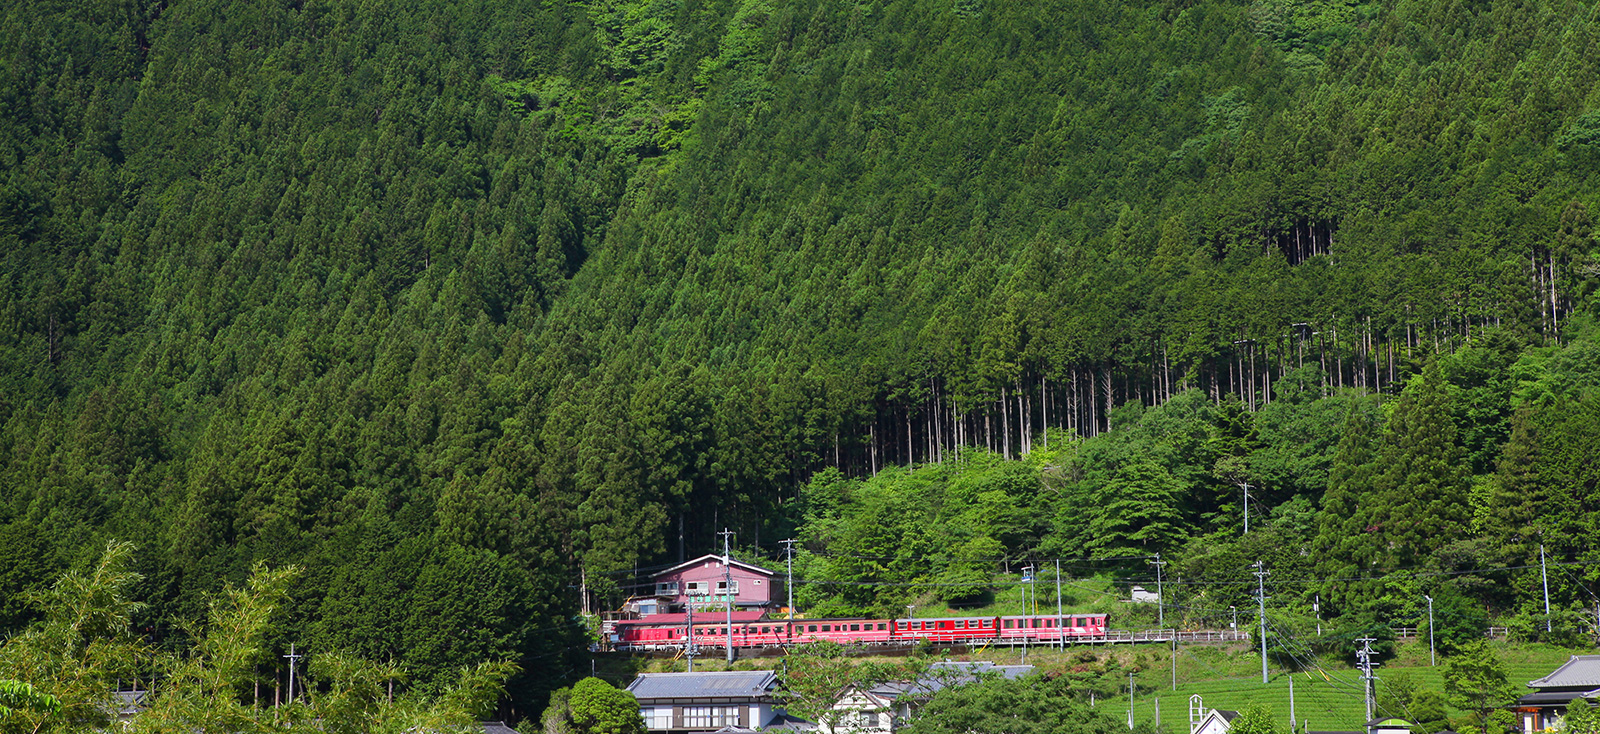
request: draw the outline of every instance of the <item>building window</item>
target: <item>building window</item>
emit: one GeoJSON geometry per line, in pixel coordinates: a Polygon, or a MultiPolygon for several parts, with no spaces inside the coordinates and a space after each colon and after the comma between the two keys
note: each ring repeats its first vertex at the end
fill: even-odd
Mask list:
{"type": "Polygon", "coordinates": [[[657,582],[655,586],[655,593],[659,596],[676,595],[678,591],[678,584],[675,580],[671,582],[657,582]]]}
{"type": "Polygon", "coordinates": [[[694,728],[715,729],[738,725],[740,707],[734,706],[719,706],[717,707],[684,707],[683,712],[683,728],[694,728]]]}
{"type": "MultiPolygon", "coordinates": [[[[729,582],[725,581],[717,581],[717,589],[718,593],[729,593],[729,582]]],[[[740,583],[736,580],[731,582],[731,593],[736,594],[738,593],[738,584],[740,583]]]]}
{"type": "Polygon", "coordinates": [[[690,595],[702,595],[707,593],[707,586],[706,582],[692,582],[685,582],[686,593],[690,595]]]}

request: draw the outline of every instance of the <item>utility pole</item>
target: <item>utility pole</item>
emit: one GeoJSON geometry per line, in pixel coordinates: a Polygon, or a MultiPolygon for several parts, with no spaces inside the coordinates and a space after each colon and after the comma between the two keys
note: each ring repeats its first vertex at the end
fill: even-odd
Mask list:
{"type": "Polygon", "coordinates": [[[779,541],[786,549],[787,566],[786,573],[786,585],[788,600],[788,619],[790,623],[787,627],[789,631],[788,636],[792,640],[794,614],[792,568],[794,545],[797,540],[791,539],[779,541]]]}
{"type": "Polygon", "coordinates": [[[1268,574],[1260,560],[1252,565],[1257,569],[1253,573],[1258,577],[1258,615],[1260,626],[1260,637],[1262,684],[1268,683],[1268,667],[1266,649],[1266,622],[1264,608],[1265,597],[1264,590],[1264,579],[1268,574]]]}
{"type": "Polygon", "coordinates": [[[1161,560],[1160,552],[1154,555],[1155,561],[1146,561],[1156,567],[1158,590],[1158,628],[1164,628],[1164,599],[1162,587],[1162,570],[1167,562],[1161,560]]]}
{"type": "Polygon", "coordinates": [[[1135,692],[1134,683],[1134,673],[1129,672],[1129,683],[1130,699],[1128,713],[1128,727],[1131,731],[1134,727],[1134,696],[1135,692]]]}
{"type": "Polygon", "coordinates": [[[1057,609],[1057,620],[1058,648],[1064,651],[1066,635],[1063,624],[1064,619],[1063,615],[1061,587],[1060,562],[1058,558],[1055,562],[1056,570],[1055,578],[1057,609]]]}
{"type": "Polygon", "coordinates": [[[687,672],[694,672],[694,659],[696,652],[694,638],[693,601],[693,597],[688,597],[688,602],[686,605],[686,613],[687,633],[685,647],[685,655],[687,663],[687,672]]]}
{"type": "Polygon", "coordinates": [[[291,643],[291,650],[289,654],[281,656],[289,660],[288,694],[287,698],[287,702],[293,702],[295,698],[295,685],[296,669],[298,661],[305,656],[296,653],[296,646],[291,643]]]}
{"type": "Polygon", "coordinates": [[[1371,672],[1375,664],[1372,660],[1373,651],[1370,644],[1376,638],[1361,638],[1356,641],[1363,645],[1362,649],[1357,651],[1358,665],[1362,672],[1361,678],[1363,682],[1366,718],[1369,722],[1374,717],[1374,689],[1373,684],[1376,678],[1371,672]]]}
{"type": "Polygon", "coordinates": [[[1547,633],[1552,632],[1548,587],[1548,581],[1546,571],[1545,549],[1541,543],[1540,548],[1541,574],[1543,587],[1544,605],[1544,612],[1546,619],[1546,629],[1547,633]]]}
{"type": "MultiPolygon", "coordinates": [[[[1028,595],[1029,587],[1025,586],[1022,588],[1023,598],[1023,617],[1019,622],[1026,629],[1030,620],[1028,619],[1029,613],[1028,595]]],[[[1023,567],[1023,576],[1022,581],[1031,585],[1033,580],[1033,573],[1035,569],[1033,565],[1023,567]]],[[[1025,630],[1022,635],[1023,645],[1021,660],[1025,664],[1028,647],[1028,638],[1031,632],[1025,630]]]]}
{"type": "Polygon", "coordinates": [[[1292,675],[1289,676],[1289,712],[1290,733],[1294,734],[1296,726],[1295,707],[1293,679],[1292,675]]]}
{"type": "Polygon", "coordinates": [[[1235,606],[1230,605],[1230,610],[1231,618],[1230,629],[1237,631],[1237,611],[1235,606]]]}
{"type": "Polygon", "coordinates": [[[1248,491],[1250,486],[1246,480],[1240,484],[1243,492],[1243,519],[1244,525],[1242,534],[1247,535],[1249,530],[1249,509],[1248,511],[1249,496],[1248,491]]]}
{"type": "Polygon", "coordinates": [[[1429,625],[1430,657],[1430,666],[1436,666],[1434,624],[1433,601],[1432,596],[1424,595],[1428,605],[1429,625]]]}
{"type": "Polygon", "coordinates": [[[724,541],[724,583],[726,618],[726,635],[725,639],[726,661],[730,669],[734,661],[733,630],[732,612],[734,604],[734,589],[731,577],[731,564],[730,539],[733,533],[725,528],[720,534],[724,541]]]}

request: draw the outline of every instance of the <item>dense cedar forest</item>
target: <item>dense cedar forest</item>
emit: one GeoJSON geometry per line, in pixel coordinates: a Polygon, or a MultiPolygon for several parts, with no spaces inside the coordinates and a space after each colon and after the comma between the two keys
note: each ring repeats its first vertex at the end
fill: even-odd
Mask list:
{"type": "Polygon", "coordinates": [[[1589,0],[1165,0],[1164,4],[1103,0],[373,0],[46,0],[5,5],[0,59],[0,629],[16,631],[39,617],[26,592],[93,561],[110,538],[135,543],[141,630],[156,644],[181,650],[213,594],[260,562],[302,567],[260,672],[270,682],[289,644],[404,664],[417,687],[441,686],[463,664],[510,658],[523,665],[511,695],[527,711],[587,671],[580,611],[612,608],[628,593],[633,571],[708,551],[724,526],[753,559],[798,536],[806,605],[882,614],[925,592],[954,601],[981,597],[1002,559],[1064,558],[1070,568],[1150,574],[1144,557],[1161,551],[1192,600],[1191,623],[1246,597],[1252,561],[1275,568],[1274,604],[1360,624],[1414,618],[1418,592],[1449,596],[1462,615],[1495,614],[1541,635],[1537,561],[1544,544],[1561,631],[1594,601],[1596,549],[1600,523],[1600,262],[1593,213],[1600,204],[1600,19],[1589,0]],[[1241,536],[1243,485],[1251,485],[1252,533],[1241,536]]]}

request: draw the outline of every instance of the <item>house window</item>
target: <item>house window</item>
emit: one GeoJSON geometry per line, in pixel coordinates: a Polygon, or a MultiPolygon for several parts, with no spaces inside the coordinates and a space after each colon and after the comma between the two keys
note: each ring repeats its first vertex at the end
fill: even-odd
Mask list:
{"type": "MultiPolygon", "coordinates": [[[[717,589],[718,593],[729,593],[729,582],[725,581],[717,581],[717,589]]],[[[731,582],[731,593],[736,594],[738,593],[738,581],[736,580],[731,582]]]]}
{"type": "Polygon", "coordinates": [[[708,591],[708,586],[706,582],[696,582],[693,581],[685,583],[686,593],[690,595],[705,595],[708,591]]]}
{"type": "Polygon", "coordinates": [[[642,714],[647,729],[658,730],[672,729],[672,707],[653,707],[642,709],[642,714]]]}
{"type": "Polygon", "coordinates": [[[683,712],[683,728],[702,728],[713,729],[739,725],[739,706],[718,706],[716,707],[684,707],[683,712]]]}
{"type": "Polygon", "coordinates": [[[678,591],[678,584],[675,580],[670,582],[657,582],[655,585],[655,594],[659,596],[675,596],[678,591]]]}

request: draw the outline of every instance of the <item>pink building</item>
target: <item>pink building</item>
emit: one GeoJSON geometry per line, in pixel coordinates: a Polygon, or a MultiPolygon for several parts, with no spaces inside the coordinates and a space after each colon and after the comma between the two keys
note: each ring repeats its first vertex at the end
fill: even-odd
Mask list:
{"type": "Polygon", "coordinates": [[[707,555],[667,569],[653,576],[654,595],[667,605],[675,607],[691,604],[697,609],[708,606],[723,607],[731,597],[736,608],[768,607],[772,601],[773,572],[734,559],[725,569],[722,557],[717,555],[707,555]]]}

